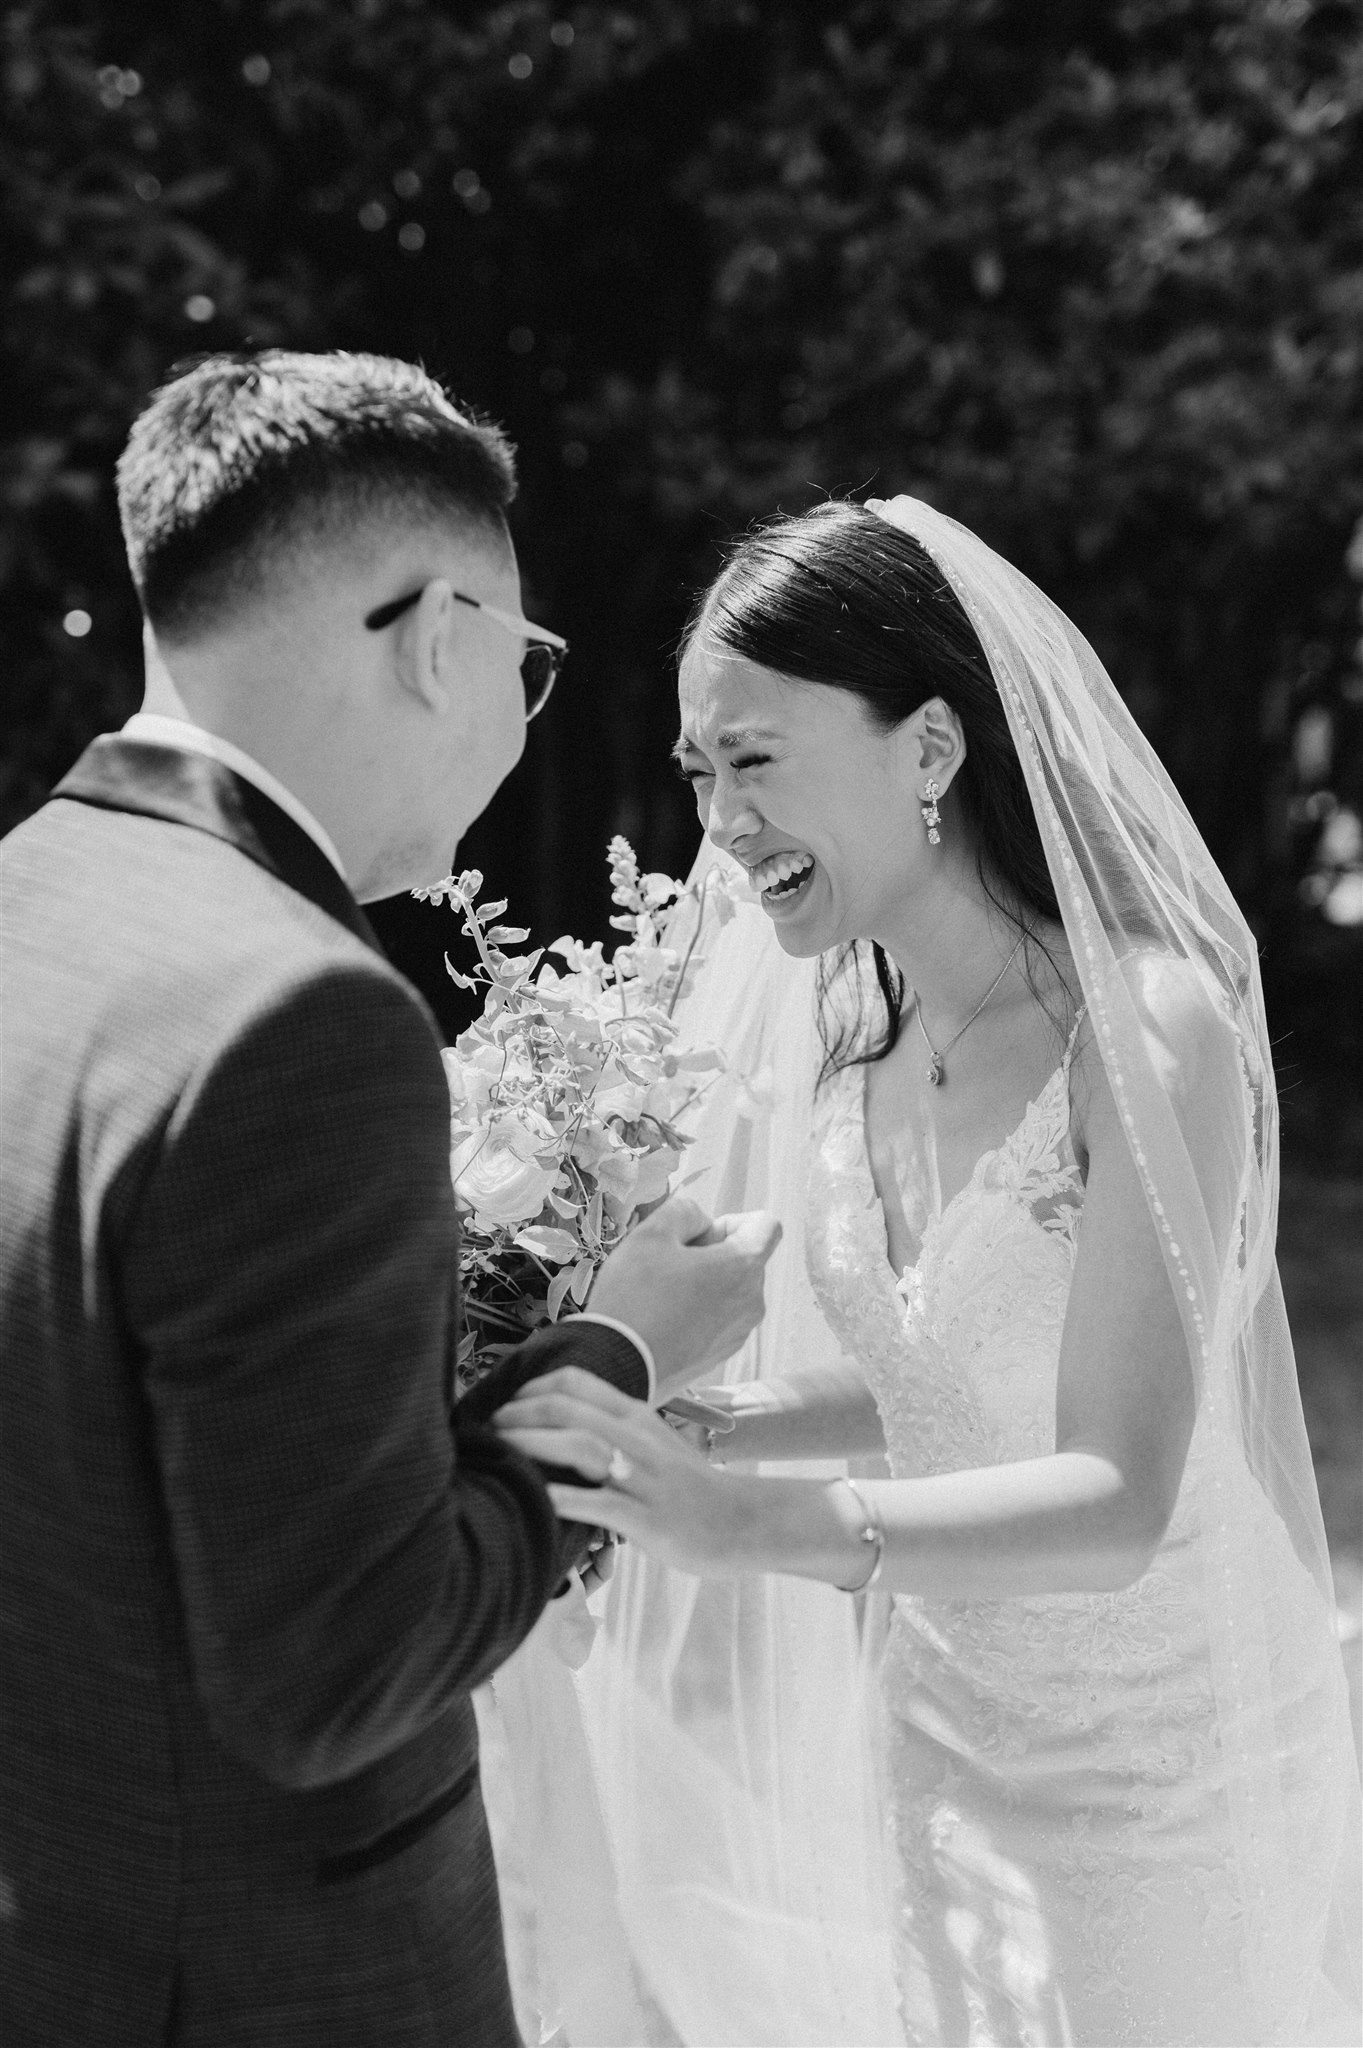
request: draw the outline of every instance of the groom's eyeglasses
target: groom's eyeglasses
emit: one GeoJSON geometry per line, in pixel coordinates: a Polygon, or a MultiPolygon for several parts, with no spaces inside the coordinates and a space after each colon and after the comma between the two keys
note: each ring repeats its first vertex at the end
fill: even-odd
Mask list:
{"type": "MultiPolygon", "coordinates": [[[[520,669],[524,692],[527,721],[534,718],[547,701],[567,652],[567,642],[560,637],[514,614],[458,591],[450,591],[454,600],[471,608],[480,610],[501,627],[527,642],[520,669]]],[[[424,587],[380,606],[365,616],[364,625],[371,631],[383,630],[419,602],[424,587]]]]}

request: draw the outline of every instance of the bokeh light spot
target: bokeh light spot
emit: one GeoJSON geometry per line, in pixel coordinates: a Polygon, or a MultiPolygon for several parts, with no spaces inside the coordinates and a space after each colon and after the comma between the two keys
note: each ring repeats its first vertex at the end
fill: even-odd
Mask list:
{"type": "Polygon", "coordinates": [[[91,614],[82,608],[73,608],[64,615],[62,622],[64,631],[72,638],[84,638],[92,631],[93,621],[91,614]]]}
{"type": "Polygon", "coordinates": [[[184,312],[187,318],[196,324],[203,324],[213,319],[217,310],[215,301],[205,293],[194,293],[185,301],[184,312]]]}
{"type": "Polygon", "coordinates": [[[104,65],[96,74],[99,99],[107,110],[116,111],[127,101],[140,95],[143,89],[143,78],[138,72],[115,65],[104,65]]]}

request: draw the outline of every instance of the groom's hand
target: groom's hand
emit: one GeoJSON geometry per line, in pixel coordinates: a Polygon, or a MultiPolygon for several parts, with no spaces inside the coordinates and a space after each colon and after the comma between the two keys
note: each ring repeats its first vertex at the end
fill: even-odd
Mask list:
{"type": "Polygon", "coordinates": [[[587,1306],[631,1326],[653,1351],[657,1377],[655,1398],[659,1403],[702,1371],[732,1356],[763,1317],[764,1268],[781,1237],[781,1224],[761,1211],[711,1218],[687,1197],[673,1197],[637,1226],[602,1266],[587,1306]]]}

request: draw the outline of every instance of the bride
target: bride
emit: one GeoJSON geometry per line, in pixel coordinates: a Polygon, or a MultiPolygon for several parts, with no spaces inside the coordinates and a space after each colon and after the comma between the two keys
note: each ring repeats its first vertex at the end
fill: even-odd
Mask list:
{"type": "Polygon", "coordinates": [[[571,1370],[533,1383],[498,1418],[511,1442],[584,1478],[552,1489],[558,1510],[628,1538],[596,1645],[574,1680],[535,1641],[494,1680],[509,1781],[540,1785],[544,1803],[503,1834],[509,1934],[524,2001],[579,2048],[645,2041],[714,2048],[890,2041],[977,2048],[1357,2041],[1357,1779],[1323,1537],[1273,1253],[1278,1192],[1276,1102],[1254,940],[1172,786],[1080,633],[1016,570],[931,507],[830,504],[741,540],[695,615],[681,664],[679,757],[716,859],[742,864],[753,896],[712,948],[683,1021],[730,1055],[691,1154],[712,1207],[768,1206],[787,1226],[765,1326],[705,1397],[719,1426],[688,1434],[571,1370]]]}

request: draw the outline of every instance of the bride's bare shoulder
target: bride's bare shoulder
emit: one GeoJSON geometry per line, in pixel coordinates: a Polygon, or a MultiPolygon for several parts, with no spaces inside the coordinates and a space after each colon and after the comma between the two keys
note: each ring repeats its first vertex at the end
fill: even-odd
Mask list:
{"type": "Polygon", "coordinates": [[[1176,1107],[1202,1097],[1209,1107],[1228,1087],[1237,1102],[1242,1089],[1244,1048],[1233,1001],[1210,970],[1166,947],[1152,945],[1130,949],[1092,982],[1074,1055],[1075,1092],[1086,1121],[1118,1119],[1111,1075],[1134,1062],[1157,1080],[1176,1107]]]}

